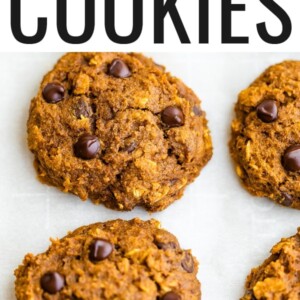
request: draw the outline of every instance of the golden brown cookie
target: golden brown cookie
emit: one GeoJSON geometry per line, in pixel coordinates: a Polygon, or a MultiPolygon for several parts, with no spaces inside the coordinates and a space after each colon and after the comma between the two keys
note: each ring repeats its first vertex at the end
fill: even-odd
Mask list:
{"type": "Polygon", "coordinates": [[[230,152],[236,164],[236,171],[244,185],[253,195],[267,197],[284,206],[300,209],[300,61],[286,61],[269,68],[245,90],[240,93],[235,109],[236,117],[232,123],[232,138],[230,144],[230,152]]]}
{"type": "Polygon", "coordinates": [[[292,237],[284,239],[272,248],[271,255],[262,265],[257,268],[254,268],[247,279],[245,296],[240,299],[243,300],[300,300],[300,227],[297,234],[292,237]]]}
{"type": "Polygon", "coordinates": [[[134,219],[130,221],[118,220],[81,227],[61,239],[53,239],[52,244],[46,252],[38,255],[27,254],[22,264],[15,272],[16,279],[15,286],[16,297],[18,300],[41,299],[69,300],[73,299],[88,300],[196,300],[201,299],[200,284],[196,276],[198,269],[198,263],[189,250],[182,250],[176,238],[168,232],[160,228],[159,222],[155,220],[145,221],[134,219]]]}
{"type": "Polygon", "coordinates": [[[200,109],[200,101],[194,93],[178,79],[165,72],[164,67],[157,65],[150,59],[139,54],[111,53],[69,53],[62,57],[51,72],[44,77],[38,95],[32,100],[28,124],[28,144],[35,157],[35,163],[39,178],[44,182],[55,186],[66,192],[74,193],[84,200],[89,198],[96,204],[102,203],[111,208],[121,210],[130,210],[139,204],[150,211],[162,210],[181,196],[187,184],[193,181],[211,157],[212,153],[211,140],[204,112],[200,109]]]}

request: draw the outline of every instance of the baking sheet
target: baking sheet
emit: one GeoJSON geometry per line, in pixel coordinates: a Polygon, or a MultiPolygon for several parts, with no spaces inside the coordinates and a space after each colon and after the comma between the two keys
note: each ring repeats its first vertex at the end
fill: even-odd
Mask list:
{"type": "Polygon", "coordinates": [[[139,207],[131,212],[117,212],[107,209],[103,206],[95,206],[89,202],[82,202],[75,196],[66,194],[38,182],[32,164],[33,158],[26,145],[26,124],[30,99],[35,95],[42,77],[53,65],[62,54],[56,53],[9,53],[0,55],[0,138],[0,155],[1,159],[0,174],[0,299],[14,299],[14,270],[28,252],[37,253],[45,251],[49,244],[49,237],[62,237],[68,231],[80,226],[116,218],[130,219],[137,216],[143,219],[156,218],[161,221],[163,226],[177,236],[183,248],[191,248],[200,261],[199,278],[202,284],[203,300],[238,299],[243,293],[244,281],[251,268],[259,264],[266,258],[271,247],[283,237],[293,236],[299,223],[300,211],[280,207],[266,199],[253,197],[242,188],[234,171],[227,146],[233,114],[233,106],[239,91],[247,86],[269,65],[285,59],[300,59],[300,53],[272,54],[235,53],[229,54],[147,53],[190,86],[202,100],[202,107],[207,112],[214,145],[214,154],[212,159],[195,182],[188,187],[183,198],[172,205],[165,211],[151,215],[139,207]]]}

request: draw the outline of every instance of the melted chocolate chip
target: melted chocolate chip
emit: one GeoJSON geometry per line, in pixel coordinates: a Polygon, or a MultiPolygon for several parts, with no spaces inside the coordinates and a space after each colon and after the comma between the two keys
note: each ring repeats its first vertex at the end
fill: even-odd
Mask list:
{"type": "Polygon", "coordinates": [[[124,152],[128,152],[129,154],[133,152],[137,147],[137,143],[135,142],[133,142],[127,146],[123,149],[124,152]]]}
{"type": "Polygon", "coordinates": [[[185,271],[189,272],[187,273],[192,273],[194,270],[194,263],[193,258],[190,253],[186,252],[185,251],[185,256],[181,263],[181,265],[185,271]]]}
{"type": "Polygon", "coordinates": [[[162,298],[162,300],[181,300],[181,296],[176,293],[172,292],[169,292],[165,294],[162,298]]]}
{"type": "Polygon", "coordinates": [[[176,249],[177,247],[177,245],[173,242],[163,243],[165,242],[155,242],[156,245],[158,249],[164,250],[171,249],[176,249]]]}
{"type": "Polygon", "coordinates": [[[61,290],[62,290],[65,285],[65,280],[63,276],[57,272],[48,272],[42,276],[40,282],[42,289],[46,292],[50,294],[55,294],[61,290]]]}
{"type": "Polygon", "coordinates": [[[54,104],[58,102],[63,100],[64,98],[65,89],[64,88],[62,85],[55,83],[48,83],[44,88],[42,94],[45,101],[51,104],[54,104]]]}
{"type": "Polygon", "coordinates": [[[290,207],[293,203],[293,197],[289,194],[285,192],[282,192],[283,199],[284,200],[280,203],[284,206],[290,207]]]}
{"type": "Polygon", "coordinates": [[[131,71],[130,71],[128,66],[125,63],[125,62],[120,59],[114,59],[109,68],[109,75],[111,75],[118,78],[126,78],[130,76],[131,76],[131,71]]]}
{"type": "Polygon", "coordinates": [[[97,137],[93,135],[85,134],[83,134],[74,145],[74,152],[77,157],[84,159],[92,159],[96,157],[100,149],[100,143],[97,137]]]}
{"type": "Polygon", "coordinates": [[[82,99],[80,99],[76,104],[74,113],[77,119],[81,119],[83,117],[88,118],[91,114],[91,109],[87,103],[82,99]]]}
{"type": "Polygon", "coordinates": [[[163,110],[161,116],[163,123],[170,127],[178,127],[184,125],[184,115],[182,111],[179,107],[175,106],[169,106],[163,110]]]}
{"type": "Polygon", "coordinates": [[[296,145],[294,145],[287,148],[282,158],[282,163],[284,167],[287,171],[299,171],[300,169],[300,145],[298,144],[296,145]]]}
{"type": "Polygon", "coordinates": [[[113,246],[109,241],[100,239],[96,239],[90,244],[89,249],[89,259],[94,262],[97,262],[105,259],[111,254],[113,250],[113,246]]]}
{"type": "Polygon", "coordinates": [[[198,106],[194,106],[193,109],[194,114],[197,116],[201,116],[202,115],[202,111],[201,110],[198,106]]]}
{"type": "Polygon", "coordinates": [[[278,117],[278,110],[277,106],[276,101],[272,100],[265,100],[257,106],[257,115],[260,120],[266,123],[270,123],[276,121],[278,117]]]}

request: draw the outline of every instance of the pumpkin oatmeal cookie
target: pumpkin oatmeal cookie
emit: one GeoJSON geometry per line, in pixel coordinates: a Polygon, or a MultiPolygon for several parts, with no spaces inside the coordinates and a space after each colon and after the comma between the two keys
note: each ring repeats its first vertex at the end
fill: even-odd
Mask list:
{"type": "Polygon", "coordinates": [[[230,152],[236,164],[236,171],[247,190],[255,196],[267,197],[284,206],[300,209],[300,61],[286,61],[269,68],[245,90],[240,93],[235,109],[236,117],[232,123],[232,138],[230,142],[230,152]]]}
{"type": "Polygon", "coordinates": [[[150,211],[162,210],[182,196],[185,187],[197,177],[212,155],[212,145],[205,114],[201,109],[199,99],[185,84],[165,71],[164,67],[156,64],[150,59],[140,54],[112,53],[70,53],[63,56],[52,70],[44,78],[38,93],[31,103],[28,125],[28,144],[35,157],[35,164],[40,181],[57,187],[65,192],[70,192],[85,200],[89,198],[96,204],[104,203],[107,207],[119,210],[130,210],[137,206],[143,206],[150,211]]]}
{"type": "Polygon", "coordinates": [[[280,300],[284,299],[289,300],[300,300],[300,276],[299,278],[300,270],[300,227],[297,234],[292,237],[284,239],[272,248],[270,257],[260,266],[253,269],[247,279],[246,286],[246,294],[240,300],[280,300]]]}
{"type": "Polygon", "coordinates": [[[62,239],[53,239],[52,244],[46,252],[37,255],[27,254],[22,264],[15,272],[16,280],[15,285],[16,299],[21,300],[27,300],[31,299],[40,300],[68,300],[74,299],[87,300],[195,300],[201,299],[200,284],[196,276],[198,269],[198,263],[189,250],[183,250],[174,236],[165,230],[161,229],[159,222],[155,220],[145,221],[134,219],[130,221],[118,220],[105,222],[82,227],[70,233],[62,239]]]}

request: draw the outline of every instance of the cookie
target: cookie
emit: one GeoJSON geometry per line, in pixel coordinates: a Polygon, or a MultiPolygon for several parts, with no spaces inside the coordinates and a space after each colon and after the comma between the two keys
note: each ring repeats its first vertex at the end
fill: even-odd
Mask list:
{"type": "Polygon", "coordinates": [[[27,254],[22,264],[15,272],[16,279],[15,284],[15,292],[17,300],[40,299],[50,299],[111,300],[197,300],[201,299],[200,284],[196,276],[198,269],[198,263],[189,250],[182,250],[176,238],[168,232],[160,228],[159,222],[155,220],[145,221],[134,219],[130,221],[118,220],[81,227],[61,239],[53,239],[52,244],[47,251],[39,255],[27,254]]]}
{"type": "Polygon", "coordinates": [[[236,171],[247,190],[255,196],[267,197],[284,206],[300,209],[300,85],[300,61],[286,61],[269,68],[245,90],[240,93],[235,109],[236,117],[232,123],[232,138],[230,142],[230,152],[236,164],[236,171]]]}
{"type": "Polygon", "coordinates": [[[62,57],[51,72],[44,77],[39,92],[31,103],[28,125],[28,144],[35,157],[35,164],[40,181],[57,187],[66,192],[70,192],[85,200],[89,198],[96,204],[102,203],[111,208],[121,210],[130,210],[137,206],[143,206],[150,211],[160,211],[182,196],[185,187],[197,177],[212,155],[212,145],[205,114],[201,109],[199,100],[192,90],[178,79],[165,72],[165,68],[140,54],[112,53],[69,53],[62,57]]]}
{"type": "Polygon", "coordinates": [[[246,294],[240,300],[279,300],[283,299],[292,300],[300,300],[300,276],[299,278],[300,270],[300,227],[297,234],[292,237],[284,239],[272,248],[271,255],[261,266],[253,269],[247,279],[246,286],[246,294]]]}

